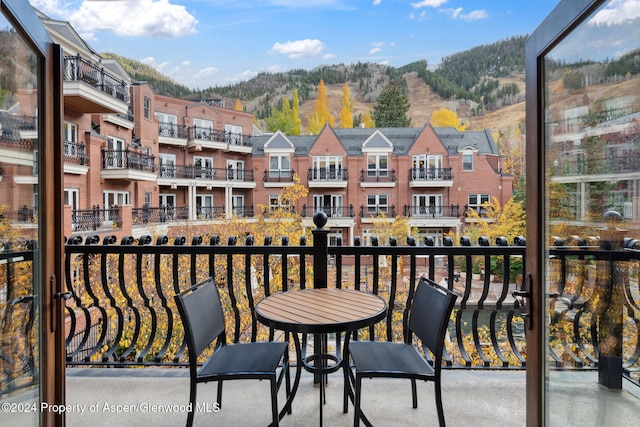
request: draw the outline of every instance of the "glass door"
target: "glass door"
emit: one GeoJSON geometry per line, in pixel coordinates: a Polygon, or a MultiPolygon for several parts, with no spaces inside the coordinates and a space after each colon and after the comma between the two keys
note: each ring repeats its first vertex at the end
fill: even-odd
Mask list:
{"type": "Polygon", "coordinates": [[[628,1],[563,0],[527,42],[527,276],[521,296],[527,298],[527,425],[633,425],[637,420],[638,400],[640,385],[638,374],[640,325],[640,297],[638,292],[640,256],[640,159],[640,63],[640,11],[628,1]]]}
{"type": "Polygon", "coordinates": [[[55,404],[64,404],[64,369],[65,357],[62,300],[58,297],[62,289],[62,162],[64,147],[61,108],[61,89],[53,83],[62,80],[61,48],[52,43],[29,3],[25,1],[3,0],[0,4],[0,306],[0,403],[2,407],[0,425],[47,425],[62,424],[64,418],[46,409],[55,404]]]}

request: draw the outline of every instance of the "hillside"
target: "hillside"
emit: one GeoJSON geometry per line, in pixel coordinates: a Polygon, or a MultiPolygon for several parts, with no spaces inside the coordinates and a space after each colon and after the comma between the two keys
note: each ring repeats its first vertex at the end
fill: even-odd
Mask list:
{"type": "Polygon", "coordinates": [[[300,115],[304,132],[313,109],[318,81],[323,78],[327,89],[330,110],[339,121],[343,85],[348,84],[354,104],[353,113],[355,117],[373,109],[378,95],[389,80],[397,80],[406,88],[410,104],[409,114],[413,126],[419,127],[425,125],[434,111],[443,107],[456,111],[459,117],[468,124],[468,128],[476,130],[486,128],[493,130],[509,129],[521,122],[524,116],[524,36],[517,36],[489,45],[483,45],[446,57],[437,68],[431,70],[426,61],[419,61],[397,68],[375,63],[339,64],[322,66],[312,70],[293,70],[283,73],[261,73],[249,80],[222,87],[212,87],[197,91],[192,91],[166,77],[147,65],[110,53],[104,56],[118,59],[134,80],[147,81],[157,93],[196,101],[204,99],[223,99],[230,109],[235,103],[236,99],[240,99],[245,110],[256,115],[259,120],[270,116],[274,108],[278,108],[284,97],[291,98],[294,89],[298,90],[300,101],[300,115]]]}

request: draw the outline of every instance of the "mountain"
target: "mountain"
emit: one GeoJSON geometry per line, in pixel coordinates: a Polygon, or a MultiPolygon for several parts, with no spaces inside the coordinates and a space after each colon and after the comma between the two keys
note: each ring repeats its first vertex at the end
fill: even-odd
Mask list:
{"type": "Polygon", "coordinates": [[[389,80],[396,80],[406,88],[411,107],[408,114],[412,119],[412,126],[423,126],[429,119],[432,112],[442,107],[456,111],[459,117],[465,121],[470,129],[489,128],[494,131],[521,126],[524,116],[524,50],[525,36],[515,36],[492,44],[479,46],[444,58],[441,64],[432,69],[426,61],[419,61],[397,68],[382,64],[366,63],[326,65],[312,70],[299,69],[280,73],[261,73],[249,80],[230,85],[194,91],[164,76],[145,64],[110,53],[102,55],[118,60],[134,80],[147,81],[157,93],[180,98],[197,100],[208,99],[223,99],[230,109],[239,98],[245,110],[256,115],[259,120],[271,115],[273,109],[281,105],[283,97],[291,98],[294,89],[298,90],[300,101],[300,115],[303,127],[306,127],[306,118],[312,114],[318,81],[322,78],[327,88],[330,111],[339,119],[343,85],[348,84],[354,104],[353,111],[355,117],[373,109],[378,95],[389,80]],[[496,113],[508,107],[509,112],[507,116],[496,113]]]}

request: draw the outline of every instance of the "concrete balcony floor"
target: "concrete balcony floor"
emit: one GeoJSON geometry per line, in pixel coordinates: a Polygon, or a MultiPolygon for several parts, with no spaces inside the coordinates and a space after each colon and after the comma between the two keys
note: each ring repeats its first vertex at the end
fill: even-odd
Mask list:
{"type": "MultiPolygon", "coordinates": [[[[187,369],[110,369],[72,368],[67,370],[67,405],[85,405],[85,413],[69,412],[66,419],[68,427],[117,425],[138,426],[180,426],[186,424],[186,412],[160,412],[150,405],[187,405],[189,386],[187,369]],[[138,411],[118,414],[107,409],[116,410],[119,404],[123,409],[137,406],[138,411]],[[142,412],[145,408],[139,404],[149,405],[148,412],[142,412]],[[90,411],[91,405],[96,405],[94,412],[90,411]]],[[[526,418],[525,403],[525,371],[491,371],[445,370],[443,374],[443,402],[447,424],[451,426],[524,426],[526,418]]],[[[637,426],[637,415],[640,411],[640,401],[628,391],[611,391],[597,385],[597,372],[567,373],[560,375],[551,389],[553,393],[549,425],[568,426],[637,426]]],[[[418,409],[411,408],[410,384],[408,380],[378,379],[365,381],[363,385],[363,410],[375,426],[438,426],[432,383],[418,383],[418,409]]],[[[266,426],[271,420],[268,382],[254,380],[225,382],[223,393],[223,408],[218,412],[196,412],[195,426],[266,426]]],[[[312,375],[303,371],[298,392],[293,403],[293,413],[284,417],[281,426],[304,426],[317,425],[319,420],[319,389],[313,385],[312,375]]],[[[323,409],[325,426],[353,426],[353,405],[349,406],[349,414],[342,413],[342,374],[330,374],[327,392],[327,402],[323,409]]],[[[213,409],[217,387],[215,383],[198,385],[198,403],[213,409]]],[[[284,386],[279,395],[280,406],[284,400],[284,386]]]]}

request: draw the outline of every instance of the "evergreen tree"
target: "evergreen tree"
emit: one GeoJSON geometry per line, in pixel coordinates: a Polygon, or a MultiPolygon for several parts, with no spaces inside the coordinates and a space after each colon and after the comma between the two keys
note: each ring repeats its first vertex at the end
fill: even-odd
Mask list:
{"type": "Polygon", "coordinates": [[[377,103],[374,107],[373,116],[373,120],[377,127],[408,127],[411,123],[411,118],[406,116],[410,106],[407,94],[400,84],[394,81],[390,81],[382,90],[378,98],[377,103]]]}

